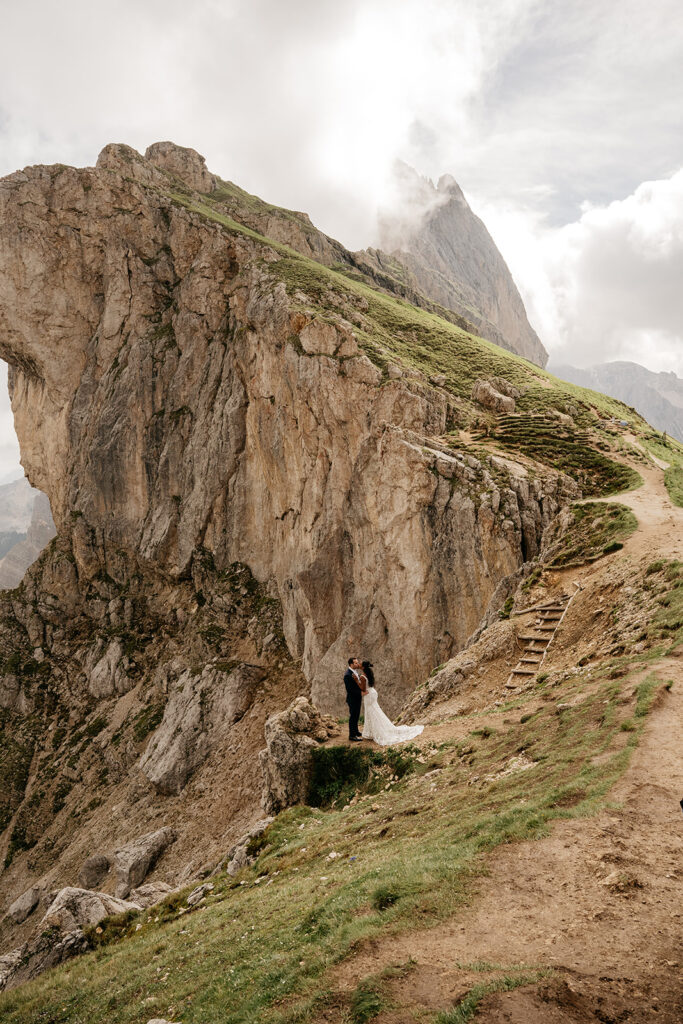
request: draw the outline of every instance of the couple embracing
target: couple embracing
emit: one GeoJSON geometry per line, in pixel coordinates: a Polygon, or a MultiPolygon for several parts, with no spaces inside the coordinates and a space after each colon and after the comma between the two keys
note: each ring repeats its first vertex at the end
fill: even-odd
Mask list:
{"type": "Polygon", "coordinates": [[[365,739],[373,740],[380,745],[386,745],[404,742],[413,739],[423,731],[424,726],[395,726],[382,710],[378,703],[372,663],[368,661],[361,662],[357,657],[353,657],[348,659],[348,665],[344,678],[346,693],[346,701],[349,708],[349,741],[359,741],[365,739]],[[364,726],[362,734],[358,731],[358,726],[362,703],[364,703],[364,726]]]}

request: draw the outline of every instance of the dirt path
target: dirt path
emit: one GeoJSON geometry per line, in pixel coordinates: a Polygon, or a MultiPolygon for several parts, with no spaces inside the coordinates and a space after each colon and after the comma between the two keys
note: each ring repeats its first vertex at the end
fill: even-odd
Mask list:
{"type": "MultiPolygon", "coordinates": [[[[485,997],[475,1018],[488,1024],[565,1024],[588,1021],[677,1024],[683,1022],[683,905],[682,894],[683,784],[683,658],[671,657],[651,666],[662,680],[674,680],[671,693],[663,690],[627,771],[610,794],[611,807],[594,818],[559,822],[547,839],[501,847],[489,859],[489,875],[482,880],[473,903],[456,918],[432,930],[409,933],[369,945],[340,967],[334,982],[343,990],[352,990],[360,979],[385,967],[415,961],[414,969],[391,988],[396,1009],[379,1014],[378,1024],[432,1020],[437,1011],[449,1009],[473,987],[492,976],[470,966],[479,962],[549,968],[556,973],[546,982],[485,997]]],[[[659,468],[638,467],[645,482],[639,490],[611,498],[632,508],[640,523],[619,557],[635,563],[636,559],[681,556],[683,547],[683,510],[671,505],[659,468]]]]}

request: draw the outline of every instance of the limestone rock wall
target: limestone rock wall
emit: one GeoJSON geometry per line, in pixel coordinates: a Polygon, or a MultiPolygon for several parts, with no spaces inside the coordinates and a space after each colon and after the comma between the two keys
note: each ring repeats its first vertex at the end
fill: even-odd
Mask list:
{"type": "MultiPolygon", "coordinates": [[[[567,479],[551,472],[530,482],[438,445],[446,424],[447,394],[423,380],[389,380],[367,359],[348,323],[336,314],[324,319],[307,307],[305,295],[290,296],[278,275],[279,252],[249,235],[231,230],[177,201],[178,178],[187,192],[214,183],[197,153],[151,146],[146,159],[124,146],[107,146],[93,170],[36,166],[0,181],[0,355],[10,363],[10,385],[23,462],[30,480],[49,496],[63,554],[55,599],[66,614],[89,580],[151,574],[166,593],[160,611],[172,615],[172,583],[187,578],[197,550],[208,551],[218,569],[236,562],[247,564],[259,581],[270,581],[283,608],[285,642],[311,684],[313,699],[325,710],[343,709],[341,674],[350,652],[372,656],[387,710],[397,707],[412,687],[461,646],[474,629],[498,581],[537,549],[544,524],[567,498],[567,479]]],[[[121,692],[128,684],[102,664],[96,684],[121,692]]]]}

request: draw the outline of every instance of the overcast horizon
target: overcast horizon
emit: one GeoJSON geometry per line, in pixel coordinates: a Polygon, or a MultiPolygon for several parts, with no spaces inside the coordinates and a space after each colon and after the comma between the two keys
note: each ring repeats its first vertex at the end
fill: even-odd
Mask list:
{"type": "MultiPolygon", "coordinates": [[[[352,249],[375,243],[378,209],[391,205],[391,168],[399,158],[434,180],[452,173],[499,246],[525,301],[529,318],[554,362],[583,366],[623,358],[683,376],[683,299],[679,283],[683,269],[683,20],[673,0],[578,1],[568,7],[557,0],[401,0],[350,0],[345,4],[298,0],[286,5],[270,0],[198,0],[191,9],[177,0],[115,0],[105,8],[75,0],[56,6],[44,0],[31,0],[4,10],[0,58],[0,176],[32,163],[92,165],[104,144],[119,140],[142,150],[163,138],[200,150],[211,170],[278,205],[305,210],[317,225],[352,249]]],[[[0,377],[0,477],[20,468],[5,386],[0,377]]]]}

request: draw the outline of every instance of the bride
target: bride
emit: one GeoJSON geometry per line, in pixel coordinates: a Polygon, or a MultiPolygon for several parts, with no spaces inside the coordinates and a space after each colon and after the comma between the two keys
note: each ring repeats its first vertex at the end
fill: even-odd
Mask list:
{"type": "Polygon", "coordinates": [[[362,670],[359,674],[364,701],[364,726],[362,734],[362,739],[370,739],[382,746],[405,742],[415,738],[422,733],[424,726],[395,726],[378,705],[377,693],[374,687],[374,674],[372,664],[366,660],[362,664],[362,670]]]}

